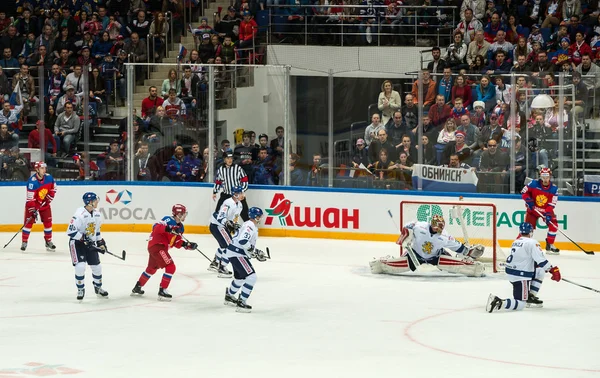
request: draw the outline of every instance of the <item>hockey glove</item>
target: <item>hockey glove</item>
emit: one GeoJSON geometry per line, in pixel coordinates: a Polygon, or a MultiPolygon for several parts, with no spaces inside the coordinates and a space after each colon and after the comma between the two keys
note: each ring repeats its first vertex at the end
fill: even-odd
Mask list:
{"type": "Polygon", "coordinates": [[[553,214],[549,212],[545,212],[544,215],[546,224],[548,224],[548,225],[552,222],[553,214]]]}
{"type": "Polygon", "coordinates": [[[533,199],[528,199],[526,200],[525,201],[526,205],[528,209],[528,210],[533,211],[535,206],[535,203],[533,199]]]}
{"type": "Polygon", "coordinates": [[[559,269],[557,266],[553,266],[549,271],[552,275],[551,279],[558,282],[561,280],[561,274],[559,269]]]}
{"type": "Polygon", "coordinates": [[[105,239],[101,239],[97,241],[96,240],[96,245],[99,249],[99,251],[97,252],[103,253],[107,250],[105,241],[103,240],[105,239]]]}
{"type": "Polygon", "coordinates": [[[255,249],[253,253],[255,258],[259,261],[262,262],[266,261],[267,259],[266,253],[261,250],[257,249],[255,249]]]}
{"type": "Polygon", "coordinates": [[[235,230],[235,225],[233,221],[229,220],[228,220],[225,225],[226,228],[229,233],[233,233],[235,230]]]}
{"type": "Polygon", "coordinates": [[[197,249],[198,246],[197,243],[192,242],[188,242],[186,241],[182,243],[182,247],[187,250],[193,250],[197,249]]]}

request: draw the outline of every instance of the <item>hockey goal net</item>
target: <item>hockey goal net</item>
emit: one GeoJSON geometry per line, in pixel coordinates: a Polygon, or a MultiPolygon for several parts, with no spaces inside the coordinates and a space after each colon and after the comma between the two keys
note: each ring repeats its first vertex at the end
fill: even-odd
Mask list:
{"type": "Polygon", "coordinates": [[[494,272],[504,271],[506,256],[498,244],[496,228],[497,222],[497,213],[495,203],[469,202],[460,200],[452,202],[420,201],[401,201],[400,206],[400,228],[411,221],[421,221],[430,222],[432,215],[442,215],[445,220],[445,231],[450,235],[465,244],[473,245],[480,244],[486,248],[483,256],[477,260],[492,266],[494,272]]]}

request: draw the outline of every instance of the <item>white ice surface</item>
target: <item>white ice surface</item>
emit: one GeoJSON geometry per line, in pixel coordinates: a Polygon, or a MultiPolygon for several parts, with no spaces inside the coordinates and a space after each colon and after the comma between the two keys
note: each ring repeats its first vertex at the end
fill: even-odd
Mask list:
{"type": "MultiPolygon", "coordinates": [[[[75,377],[284,377],[540,377],[600,377],[600,295],[564,282],[556,283],[547,277],[540,293],[546,307],[518,312],[485,313],[484,308],[489,292],[505,297],[511,296],[511,286],[501,274],[478,279],[460,278],[430,278],[371,275],[367,264],[372,258],[398,253],[394,243],[278,238],[259,238],[259,248],[271,248],[272,260],[262,263],[253,260],[259,279],[248,302],[255,307],[251,314],[238,313],[223,304],[224,291],[230,281],[207,271],[208,261],[196,251],[173,250],[172,255],[177,266],[169,291],[175,296],[171,303],[157,302],[156,295],[161,277],[160,271],[145,285],[146,295],[137,299],[128,295],[147,263],[146,234],[106,233],[104,237],[113,252],[127,251],[126,262],[103,255],[104,287],[110,294],[108,301],[94,297],[90,269],[86,271],[87,297],[77,304],[74,274],[63,233],[55,233],[56,253],[45,252],[41,233],[33,233],[26,253],[19,252],[20,237],[0,253],[0,378],[72,372],[75,377]]],[[[600,256],[587,256],[578,252],[548,257],[568,279],[600,289],[600,256]]],[[[188,235],[211,258],[217,244],[207,235],[188,235]]],[[[2,245],[13,235],[0,233],[2,245]]]]}

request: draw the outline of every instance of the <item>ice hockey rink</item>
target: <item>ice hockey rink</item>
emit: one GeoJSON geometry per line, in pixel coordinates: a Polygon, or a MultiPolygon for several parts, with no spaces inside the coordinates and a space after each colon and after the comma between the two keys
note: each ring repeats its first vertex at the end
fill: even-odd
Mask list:
{"type": "MultiPolygon", "coordinates": [[[[259,238],[258,248],[270,247],[272,259],[262,263],[253,261],[259,279],[248,303],[255,307],[250,314],[236,313],[234,309],[223,305],[224,290],[231,280],[220,278],[206,269],[209,262],[196,251],[175,250],[171,253],[178,269],[168,290],[175,296],[172,302],[157,302],[160,271],[147,283],[145,297],[130,297],[131,290],[147,262],[145,233],[104,233],[104,237],[113,252],[127,251],[126,262],[107,255],[102,257],[104,287],[110,294],[110,299],[98,299],[93,293],[90,270],[86,271],[87,297],[79,304],[65,234],[55,233],[56,253],[44,251],[42,233],[33,233],[26,253],[19,252],[20,236],[0,254],[0,377],[71,375],[77,377],[392,377],[600,377],[600,362],[597,349],[600,345],[600,294],[564,282],[556,283],[547,277],[540,292],[545,308],[488,314],[484,309],[489,292],[505,297],[511,296],[511,286],[502,274],[491,274],[483,278],[402,277],[370,274],[368,263],[373,257],[398,254],[395,243],[291,238],[259,238]]],[[[563,276],[585,285],[600,289],[599,257],[561,251],[561,256],[549,256],[549,260],[560,267],[563,276]]],[[[210,257],[217,245],[209,235],[187,235],[210,257]]],[[[13,234],[3,233],[0,238],[4,245],[13,234]]]]}

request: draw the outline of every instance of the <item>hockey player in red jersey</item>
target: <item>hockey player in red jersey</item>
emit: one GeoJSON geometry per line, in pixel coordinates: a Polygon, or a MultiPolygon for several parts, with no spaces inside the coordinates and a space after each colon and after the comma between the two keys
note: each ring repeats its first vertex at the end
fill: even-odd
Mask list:
{"type": "Polygon", "coordinates": [[[36,220],[38,213],[44,227],[44,236],[46,249],[53,252],[56,248],[52,241],[52,213],[50,205],[54,198],[56,193],[56,185],[52,176],[46,173],[47,166],[45,162],[34,162],[35,174],[30,177],[27,183],[27,192],[24,219],[25,217],[24,226],[22,232],[22,241],[21,250],[25,251],[27,247],[31,229],[36,220]]]}
{"type": "Polygon", "coordinates": [[[176,269],[174,262],[168,251],[172,247],[193,250],[197,248],[197,244],[192,242],[188,242],[183,239],[184,227],[183,222],[188,214],[185,205],[177,204],[172,207],[172,216],[165,216],[161,221],[154,224],[149,240],[148,245],[149,258],[147,267],[132,290],[132,296],[145,294],[142,288],[151,277],[159,269],[165,269],[160,285],[158,296],[158,300],[165,301],[170,301],[172,297],[166,290],[176,269]]]}
{"type": "Polygon", "coordinates": [[[537,221],[542,215],[548,227],[548,231],[546,239],[546,250],[548,254],[558,255],[560,250],[554,246],[557,230],[557,220],[554,211],[558,199],[557,186],[551,183],[551,177],[552,173],[549,168],[542,168],[539,173],[540,177],[538,180],[534,180],[524,187],[522,191],[522,197],[527,206],[525,222],[530,223],[535,230],[537,221]]]}

